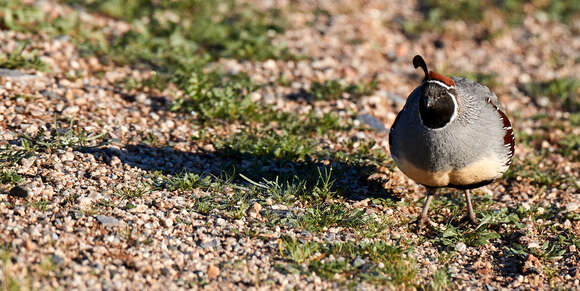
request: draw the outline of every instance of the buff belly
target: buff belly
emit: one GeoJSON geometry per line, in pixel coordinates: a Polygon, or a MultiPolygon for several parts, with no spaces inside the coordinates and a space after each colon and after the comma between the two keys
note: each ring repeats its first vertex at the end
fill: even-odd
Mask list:
{"type": "Polygon", "coordinates": [[[479,183],[485,181],[492,180],[501,176],[506,169],[505,162],[498,158],[493,157],[491,158],[483,158],[462,168],[451,168],[447,170],[443,170],[434,172],[422,170],[405,159],[394,159],[397,165],[403,173],[416,182],[427,186],[438,187],[444,187],[450,185],[470,185],[479,183]]]}

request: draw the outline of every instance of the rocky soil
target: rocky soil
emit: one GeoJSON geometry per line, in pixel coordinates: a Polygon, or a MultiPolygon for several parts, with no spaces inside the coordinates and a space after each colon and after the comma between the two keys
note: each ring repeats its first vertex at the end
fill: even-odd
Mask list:
{"type": "MultiPolygon", "coordinates": [[[[341,174],[334,177],[337,188],[327,188],[331,196],[311,205],[309,199],[279,198],[264,193],[274,188],[251,172],[254,160],[264,159],[260,154],[240,148],[229,139],[253,128],[271,127],[273,133],[280,134],[279,120],[259,123],[222,120],[198,123],[196,113],[170,110],[173,103],[187,93],[173,83],[161,88],[128,87],[127,80],[143,81],[158,73],[145,66],[104,61],[100,56],[85,53],[75,37],[48,32],[0,28],[0,55],[8,56],[27,43],[22,52],[28,63],[34,54],[44,66],[0,68],[0,139],[2,154],[2,193],[0,197],[0,234],[1,256],[0,281],[5,290],[50,289],[323,289],[339,288],[376,289],[576,289],[580,284],[580,184],[579,125],[578,112],[545,94],[533,94],[527,85],[577,78],[580,71],[580,21],[577,16],[567,23],[557,22],[527,6],[521,24],[512,26],[492,9],[480,24],[454,19],[412,36],[401,28],[403,22],[425,19],[414,1],[247,1],[258,9],[279,8],[286,22],[285,31],[274,36],[273,43],[284,45],[299,58],[256,60],[219,58],[205,66],[230,73],[245,73],[261,87],[251,93],[251,100],[274,110],[304,116],[309,112],[334,112],[349,128],[303,136],[316,143],[312,158],[276,157],[259,166],[261,173],[285,172],[300,176],[302,167],[332,166],[340,171],[340,159],[328,153],[343,151],[349,158],[363,151],[364,144],[384,154],[373,166],[374,173],[362,174],[357,166],[343,166],[341,174]],[[405,177],[393,164],[388,153],[388,130],[410,91],[418,85],[422,77],[409,63],[415,54],[421,54],[433,69],[450,75],[472,73],[493,89],[506,107],[517,134],[516,157],[511,171],[502,179],[477,192],[478,216],[487,223],[477,228],[460,221],[465,207],[460,192],[443,188],[431,212],[437,229],[418,231],[412,224],[423,204],[424,189],[405,177]],[[377,82],[370,92],[356,96],[346,93],[333,100],[312,100],[312,84],[333,80],[352,85],[377,82]],[[343,207],[336,215],[361,212],[360,218],[325,224],[303,220],[307,214],[331,205],[343,207]],[[362,248],[346,253],[330,247],[340,243],[365,243],[396,248],[395,254],[385,259],[385,249],[376,252],[362,248]],[[192,182],[192,187],[182,186],[188,173],[209,180],[192,182]]],[[[27,1],[52,19],[71,13],[80,13],[80,20],[115,34],[131,28],[130,23],[59,2],[27,1]]],[[[580,87],[572,87],[569,97],[579,103],[580,87]]]]}

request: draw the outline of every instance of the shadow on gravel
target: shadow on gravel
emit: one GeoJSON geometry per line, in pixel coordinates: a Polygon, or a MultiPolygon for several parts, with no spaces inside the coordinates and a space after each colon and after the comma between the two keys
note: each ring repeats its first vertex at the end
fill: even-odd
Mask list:
{"type": "Polygon", "coordinates": [[[114,90],[114,93],[120,94],[121,98],[128,102],[134,102],[139,101],[144,103],[150,106],[153,112],[168,111],[168,107],[170,103],[169,99],[163,96],[147,95],[142,95],[144,96],[143,100],[137,100],[141,97],[138,95],[125,93],[119,90],[114,90]]]}
{"type": "Polygon", "coordinates": [[[520,243],[520,238],[525,236],[525,233],[521,232],[512,232],[509,236],[502,240],[503,250],[500,249],[494,252],[492,256],[494,265],[499,266],[499,271],[502,276],[507,276],[515,278],[519,275],[523,274],[532,273],[540,270],[531,270],[524,273],[524,265],[527,259],[527,255],[519,254],[510,255],[506,255],[507,250],[505,248],[515,242],[520,243]]]}
{"type": "Polygon", "coordinates": [[[311,102],[315,100],[315,98],[313,94],[302,88],[298,90],[298,91],[287,94],[285,97],[286,98],[294,101],[301,100],[309,102],[311,102]]]}
{"type": "Polygon", "coordinates": [[[247,186],[249,183],[238,174],[241,174],[257,182],[263,182],[264,179],[272,181],[277,179],[280,184],[297,180],[305,181],[307,185],[315,185],[324,170],[332,167],[332,180],[334,180],[331,190],[344,197],[351,200],[362,200],[366,198],[381,198],[396,201],[400,200],[392,191],[383,187],[386,180],[382,179],[369,179],[369,177],[377,172],[376,167],[368,165],[352,165],[332,160],[328,166],[316,161],[294,161],[276,158],[266,155],[262,156],[229,150],[218,150],[214,152],[199,152],[195,153],[185,152],[168,147],[157,148],[146,145],[127,145],[122,149],[108,148],[78,148],[81,152],[93,154],[99,161],[110,163],[115,156],[124,164],[148,171],[158,171],[168,174],[193,173],[202,176],[220,176],[234,174],[232,184],[247,186]]]}

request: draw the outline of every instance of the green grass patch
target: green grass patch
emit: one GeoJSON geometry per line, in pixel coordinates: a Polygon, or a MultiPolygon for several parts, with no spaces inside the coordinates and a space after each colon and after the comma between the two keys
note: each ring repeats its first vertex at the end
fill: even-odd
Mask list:
{"type": "MultiPolygon", "coordinates": [[[[320,118],[313,117],[309,114],[308,118],[301,124],[295,116],[289,115],[293,121],[289,123],[279,124],[274,128],[265,127],[261,130],[251,130],[245,129],[225,139],[216,138],[213,142],[218,152],[228,157],[244,158],[251,157],[251,163],[256,167],[261,167],[273,162],[279,162],[289,167],[290,179],[293,172],[305,170],[311,164],[310,168],[315,170],[318,162],[327,160],[338,166],[335,173],[340,176],[344,174],[341,170],[351,168],[374,168],[384,165],[388,166],[391,162],[383,148],[375,147],[375,142],[371,140],[356,141],[349,140],[344,143],[345,149],[334,151],[321,148],[319,139],[327,133],[340,128],[337,121],[331,113],[320,118]]],[[[305,172],[316,176],[316,171],[307,171],[305,172]]]]}
{"type": "MultiPolygon", "coordinates": [[[[576,1],[554,0],[550,1],[535,1],[536,7],[541,11],[547,14],[549,18],[561,22],[570,24],[572,20],[580,14],[580,4],[576,1]]],[[[514,2],[520,2],[525,3],[525,1],[521,0],[518,1],[512,0],[514,2]]]]}
{"type": "Polygon", "coordinates": [[[301,229],[316,233],[323,232],[331,227],[339,227],[353,231],[358,236],[366,238],[373,238],[377,237],[384,232],[387,227],[384,221],[380,221],[377,216],[367,215],[364,210],[359,208],[349,209],[343,204],[339,202],[330,203],[324,202],[305,209],[305,212],[293,220],[289,220],[290,223],[301,229]]]}
{"type": "Polygon", "coordinates": [[[262,176],[262,182],[257,182],[241,173],[240,176],[242,178],[253,186],[252,190],[254,194],[264,199],[270,199],[287,204],[293,204],[300,202],[303,206],[312,205],[316,205],[327,202],[336,197],[336,192],[332,189],[335,181],[332,175],[332,168],[329,168],[312,165],[315,167],[303,167],[304,172],[298,175],[299,170],[290,178],[284,177],[280,179],[280,176],[275,176],[275,180],[269,180],[262,176]]]}
{"type": "Polygon", "coordinates": [[[173,191],[177,190],[184,191],[190,191],[194,189],[209,189],[214,183],[211,176],[205,176],[203,177],[197,174],[191,173],[186,173],[173,177],[167,180],[168,190],[173,191]]]}
{"type": "Polygon", "coordinates": [[[521,221],[523,219],[515,209],[508,208],[498,209],[490,209],[493,201],[491,196],[484,196],[472,195],[472,199],[475,213],[479,220],[479,224],[474,228],[467,220],[467,212],[463,197],[458,195],[442,195],[433,200],[433,205],[430,212],[432,219],[437,220],[444,219],[442,228],[434,229],[433,238],[440,247],[447,250],[453,250],[458,242],[462,242],[469,246],[478,246],[486,244],[495,239],[499,239],[506,233],[525,228],[521,221]],[[441,212],[442,208],[450,211],[442,215],[436,215],[441,212]]]}
{"type": "Polygon", "coordinates": [[[308,231],[315,232],[320,232],[329,227],[359,228],[365,225],[368,221],[369,217],[365,215],[364,210],[358,209],[348,209],[343,203],[323,203],[311,208],[307,208],[304,214],[301,215],[297,220],[297,226],[308,231]]]}
{"type": "Polygon", "coordinates": [[[290,134],[284,131],[277,130],[270,130],[266,132],[254,133],[244,130],[227,139],[214,141],[215,148],[225,160],[226,167],[234,167],[254,183],[271,194],[272,198],[289,203],[289,197],[296,197],[300,200],[326,201],[331,198],[360,193],[379,195],[383,197],[390,197],[381,184],[387,182],[380,179],[370,180],[369,176],[376,172],[378,167],[391,163],[382,149],[378,148],[374,149],[372,143],[361,142],[359,149],[335,151],[321,148],[319,138],[304,136],[304,134],[290,134]]]}
{"type": "Polygon", "coordinates": [[[278,176],[275,179],[271,180],[264,179],[259,183],[252,180],[247,177],[242,176],[254,186],[253,190],[258,194],[255,195],[260,195],[265,199],[270,199],[277,204],[292,205],[296,203],[298,198],[302,196],[309,191],[308,181],[304,179],[301,179],[295,176],[291,179],[287,179],[281,182],[278,176]]]}
{"type": "Polygon", "coordinates": [[[127,91],[150,92],[154,90],[163,91],[168,85],[172,81],[173,75],[161,73],[153,71],[151,75],[147,78],[140,80],[133,79],[129,78],[123,80],[122,85],[123,83],[122,90],[127,91]]]}
{"type": "Polygon", "coordinates": [[[35,201],[30,203],[30,207],[31,206],[37,210],[40,211],[48,211],[49,209],[50,201],[45,199],[40,199],[42,200],[35,201]]]}
{"type": "Polygon", "coordinates": [[[542,120],[542,123],[538,126],[530,133],[523,131],[516,132],[516,138],[517,142],[530,148],[533,151],[523,159],[519,158],[515,156],[510,167],[503,176],[508,181],[519,181],[520,178],[525,182],[538,187],[538,190],[544,190],[550,188],[564,187],[577,188],[575,181],[576,179],[565,172],[560,171],[548,158],[556,153],[568,159],[573,162],[580,160],[579,152],[580,144],[580,140],[575,134],[568,134],[552,142],[558,144],[554,153],[542,147],[542,142],[546,140],[550,140],[550,132],[557,128],[565,132],[569,132],[571,124],[566,121],[560,121],[547,119],[547,115],[541,114],[531,118],[535,120],[542,120]]]}
{"type": "Polygon", "coordinates": [[[129,57],[135,61],[146,61],[158,67],[170,66],[174,64],[182,65],[190,58],[230,58],[260,60],[272,58],[293,58],[285,47],[273,44],[272,39],[274,35],[283,31],[285,22],[279,11],[275,10],[260,11],[249,5],[227,0],[221,0],[210,2],[198,0],[190,1],[163,1],[141,0],[120,1],[116,0],[99,0],[95,1],[73,1],[74,5],[82,5],[90,11],[103,13],[108,16],[132,23],[133,29],[112,42],[111,49],[123,53],[123,57],[129,57]]]}
{"type": "Polygon", "coordinates": [[[431,21],[441,22],[446,19],[459,19],[474,22],[480,22],[483,18],[483,12],[489,4],[485,1],[465,0],[461,0],[450,2],[439,0],[425,0],[420,2],[421,8],[428,10],[428,19],[431,21]]]}
{"type": "Polygon", "coordinates": [[[533,131],[530,133],[525,132],[527,131],[517,131],[515,134],[516,141],[518,144],[522,144],[530,148],[536,148],[543,139],[544,141],[544,136],[537,131],[533,131]]]}
{"type": "Polygon", "coordinates": [[[530,254],[548,263],[562,256],[574,256],[567,251],[571,245],[578,247],[580,246],[580,239],[574,233],[567,231],[550,231],[544,235],[550,235],[542,238],[544,242],[538,247],[531,248],[528,246],[523,244],[518,241],[511,241],[504,249],[504,251],[508,257],[518,257],[521,259],[527,258],[530,254]]]}
{"type": "Polygon", "coordinates": [[[220,215],[229,219],[239,219],[245,216],[251,202],[257,199],[251,189],[232,183],[235,173],[222,173],[219,177],[212,175],[204,176],[192,173],[183,173],[172,177],[167,177],[159,186],[164,189],[171,191],[178,191],[187,194],[193,194],[195,189],[199,189],[212,192],[212,194],[200,196],[196,194],[190,196],[190,203],[184,208],[205,215],[213,214],[220,215]],[[227,189],[228,194],[224,195],[227,189]]]}
{"type": "Polygon", "coordinates": [[[340,151],[332,152],[330,158],[333,160],[342,162],[348,165],[357,165],[359,166],[370,165],[374,167],[387,166],[392,172],[394,168],[393,162],[383,147],[376,146],[376,141],[372,140],[355,141],[351,139],[346,141],[343,145],[345,149],[340,151]]]}
{"type": "Polygon", "coordinates": [[[20,175],[14,170],[10,169],[11,170],[6,170],[2,169],[0,172],[0,183],[3,184],[16,184],[22,181],[23,177],[20,175]]]}
{"type": "Polygon", "coordinates": [[[555,79],[544,82],[534,82],[523,85],[522,89],[526,94],[535,99],[543,97],[548,97],[550,101],[554,102],[556,105],[564,110],[571,112],[576,112],[580,110],[580,80],[575,78],[564,78],[562,79],[555,79]]]}
{"type": "MultiPolygon", "coordinates": [[[[8,145],[0,147],[0,168],[3,169],[18,163],[23,159],[29,157],[32,153],[25,149],[14,146],[8,145]]],[[[7,175],[12,175],[11,173],[7,175]]]]}
{"type": "Polygon", "coordinates": [[[33,153],[39,151],[54,151],[58,149],[77,148],[91,146],[101,146],[107,144],[105,133],[96,134],[92,134],[81,128],[76,125],[73,120],[70,120],[68,124],[64,125],[55,120],[53,127],[50,131],[45,131],[44,129],[40,129],[34,136],[23,135],[20,139],[24,151],[28,153],[33,153]]]}
{"type": "Polygon", "coordinates": [[[499,84],[497,80],[497,74],[491,73],[467,72],[460,72],[453,75],[460,77],[466,78],[475,81],[484,85],[492,89],[497,87],[499,84]]]}
{"type": "Polygon", "coordinates": [[[304,273],[313,272],[326,279],[336,281],[353,287],[362,282],[393,287],[401,285],[412,286],[417,285],[414,281],[417,275],[414,261],[406,256],[406,252],[399,247],[390,245],[382,241],[370,242],[350,242],[328,243],[304,242],[284,236],[280,242],[280,254],[292,264],[284,267],[290,270],[294,269],[304,273]]]}
{"type": "MultiPolygon", "coordinates": [[[[430,211],[432,218],[440,219],[446,219],[445,224],[450,224],[459,222],[466,213],[466,204],[463,192],[457,190],[450,193],[445,193],[444,195],[440,195],[433,199],[432,205],[430,211]],[[437,214],[442,212],[445,209],[450,211],[439,217],[437,214]]],[[[491,205],[493,201],[491,196],[487,195],[483,195],[473,194],[472,196],[473,208],[477,215],[481,215],[483,211],[491,205]]]]}
{"type": "Polygon", "coordinates": [[[432,278],[428,286],[428,289],[438,291],[443,290],[447,290],[450,288],[451,282],[451,275],[447,266],[445,267],[437,270],[432,276],[432,278]]]}
{"type": "Polygon", "coordinates": [[[34,5],[27,5],[15,0],[11,0],[0,3],[0,28],[31,33],[46,33],[53,36],[67,35],[76,43],[83,54],[97,54],[104,61],[111,61],[122,64],[145,65],[156,70],[173,72],[185,68],[199,67],[209,61],[226,58],[258,60],[275,59],[293,59],[294,57],[283,44],[273,42],[274,37],[283,31],[286,24],[280,12],[274,9],[263,11],[249,5],[230,0],[220,0],[212,2],[197,0],[190,1],[114,0],[60,1],[75,8],[130,23],[130,30],[117,34],[107,34],[101,27],[81,21],[79,11],[52,17],[34,5]]]}
{"type": "Polygon", "coordinates": [[[316,242],[301,242],[298,240],[287,237],[284,237],[281,242],[280,247],[280,253],[287,259],[295,263],[300,264],[304,263],[308,260],[321,248],[321,244],[316,242]]]}
{"type": "Polygon", "coordinates": [[[474,229],[470,226],[455,226],[451,224],[446,225],[444,229],[438,230],[438,244],[448,250],[453,250],[457,242],[464,242],[466,245],[475,247],[489,243],[492,240],[501,238],[503,234],[512,232],[515,230],[524,228],[524,226],[520,221],[520,217],[513,211],[506,208],[498,210],[491,210],[478,213],[482,216],[477,227],[474,229]]]}
{"type": "Polygon", "coordinates": [[[524,131],[520,131],[516,132],[516,137],[517,143],[522,144],[534,150],[531,161],[524,163],[534,169],[533,162],[539,162],[550,155],[550,151],[542,147],[542,142],[547,140],[552,144],[557,144],[555,152],[568,159],[573,162],[580,161],[580,138],[571,132],[571,128],[577,127],[576,120],[578,114],[572,113],[568,120],[556,120],[549,117],[545,114],[539,114],[532,116],[532,120],[542,122],[538,125],[534,126],[534,130],[530,132],[524,131]],[[554,139],[550,134],[556,129],[560,130],[565,134],[554,139]]]}
{"type": "Polygon", "coordinates": [[[56,21],[54,22],[48,21],[48,16],[40,9],[36,6],[32,5],[27,5],[18,0],[7,0],[0,2],[0,28],[4,30],[9,30],[23,32],[32,32],[47,31],[49,27],[53,28],[59,26],[56,21]]]}
{"type": "Polygon", "coordinates": [[[422,12],[424,17],[423,20],[417,21],[403,20],[401,23],[401,29],[407,36],[416,37],[423,32],[436,30],[437,31],[443,31],[445,21],[450,20],[463,20],[471,22],[479,22],[483,20],[483,11],[486,9],[484,1],[470,0],[463,0],[450,2],[438,0],[424,0],[418,2],[418,10],[422,12]]]}
{"type": "Polygon", "coordinates": [[[122,199],[132,201],[136,199],[141,198],[146,194],[150,192],[150,188],[146,185],[138,185],[133,187],[129,186],[122,186],[117,188],[115,193],[118,196],[122,199]]]}
{"type": "Polygon", "coordinates": [[[572,134],[571,135],[567,135],[558,141],[558,147],[557,152],[563,156],[570,158],[571,161],[576,162],[580,162],[580,136],[572,134]]]}
{"type": "Polygon", "coordinates": [[[530,184],[538,187],[538,190],[548,188],[554,188],[564,186],[574,188],[576,178],[562,174],[559,170],[554,167],[547,165],[540,167],[543,157],[534,154],[529,156],[522,160],[516,157],[515,156],[512,164],[503,177],[508,181],[516,181],[520,177],[530,184]]]}
{"type": "Polygon", "coordinates": [[[196,118],[202,121],[217,119],[228,121],[238,120],[243,121],[253,118],[263,110],[262,106],[252,101],[248,95],[257,88],[246,75],[225,76],[214,73],[209,74],[197,71],[178,74],[174,80],[180,89],[184,91],[186,97],[177,99],[173,103],[170,108],[171,111],[186,112],[193,114],[196,118]]]}
{"type": "Polygon", "coordinates": [[[310,160],[310,156],[315,153],[316,145],[315,140],[296,135],[290,134],[284,132],[277,134],[272,130],[258,134],[254,134],[248,131],[237,134],[226,140],[216,142],[217,148],[227,154],[228,153],[246,155],[250,155],[264,159],[282,159],[292,161],[301,161],[310,160]]]}
{"type": "MultiPolygon", "coordinates": [[[[443,0],[423,0],[418,2],[418,10],[422,12],[424,16],[423,20],[418,22],[408,21],[403,21],[401,24],[402,29],[407,35],[416,36],[423,32],[437,30],[442,31],[445,27],[444,23],[448,20],[461,20],[471,24],[478,23],[487,23],[494,20],[486,19],[485,11],[494,11],[497,13],[490,14],[494,17],[501,16],[511,25],[521,25],[525,16],[524,6],[531,3],[532,13],[543,14],[549,19],[567,24],[572,24],[572,20],[580,14],[580,5],[575,1],[558,0],[548,1],[533,1],[517,0],[500,1],[486,0],[482,1],[474,0],[445,1],[443,0]]],[[[490,32],[492,37],[496,32],[490,32]]]]}
{"type": "Polygon", "coordinates": [[[225,188],[229,188],[228,195],[220,195],[196,196],[192,197],[190,209],[203,215],[216,214],[231,218],[240,218],[246,215],[246,212],[253,203],[258,202],[263,205],[266,201],[270,200],[276,204],[283,204],[293,207],[299,207],[305,211],[278,212],[271,210],[266,210],[262,212],[269,227],[279,226],[296,228],[316,233],[322,232],[331,227],[341,227],[351,230],[359,237],[370,238],[378,237],[387,227],[386,221],[375,215],[367,215],[363,209],[349,209],[333,189],[334,180],[331,168],[317,168],[314,172],[288,179],[276,177],[275,180],[268,180],[264,178],[260,181],[254,181],[243,174],[239,174],[239,182],[234,180],[236,174],[232,174],[225,178],[205,177],[191,173],[182,174],[165,180],[166,189],[173,191],[180,191],[187,193],[195,189],[210,190],[216,193],[223,193],[225,188]],[[222,185],[222,189],[217,189],[217,184],[222,185]],[[244,181],[250,184],[239,183],[244,181]]]}
{"type": "Polygon", "coordinates": [[[25,42],[27,43],[22,44],[18,49],[12,52],[5,55],[0,55],[0,68],[11,69],[11,70],[18,69],[29,69],[39,71],[45,71],[47,68],[46,64],[42,61],[41,61],[39,57],[33,53],[25,53],[24,51],[26,47],[29,43],[25,42]]]}
{"type": "Polygon", "coordinates": [[[222,215],[227,218],[232,219],[239,219],[246,216],[246,213],[250,206],[250,204],[255,198],[246,191],[241,191],[237,190],[231,196],[215,198],[207,196],[193,198],[193,207],[196,211],[204,214],[208,214],[213,212],[222,215]]]}
{"type": "Polygon", "coordinates": [[[354,98],[370,95],[375,92],[378,84],[376,76],[368,83],[361,83],[357,84],[353,83],[348,84],[344,84],[338,80],[329,80],[322,83],[318,82],[312,82],[309,94],[316,100],[335,100],[343,98],[345,95],[350,96],[354,98]]]}
{"type": "MultiPolygon", "coordinates": [[[[251,81],[248,76],[243,74],[235,75],[225,75],[217,73],[206,73],[195,71],[184,71],[177,74],[173,80],[179,89],[183,90],[185,96],[174,100],[170,107],[170,111],[189,113],[199,122],[205,123],[211,121],[222,120],[222,121],[247,123],[256,122],[264,124],[263,132],[267,131],[269,126],[285,130],[284,136],[292,139],[291,135],[312,133],[323,134],[332,130],[345,129],[350,126],[344,124],[335,113],[318,114],[311,110],[306,114],[300,115],[288,112],[275,111],[271,107],[252,101],[249,95],[260,87],[251,81]]],[[[266,135],[272,135],[268,131],[266,135]]]]}
{"type": "Polygon", "coordinates": [[[209,214],[219,206],[219,204],[212,197],[206,196],[202,196],[204,197],[196,197],[192,199],[191,209],[198,213],[200,213],[204,215],[208,215],[209,214]]]}
{"type": "Polygon", "coordinates": [[[580,126],[580,112],[576,112],[578,113],[571,113],[569,119],[570,122],[572,126],[580,126]]]}

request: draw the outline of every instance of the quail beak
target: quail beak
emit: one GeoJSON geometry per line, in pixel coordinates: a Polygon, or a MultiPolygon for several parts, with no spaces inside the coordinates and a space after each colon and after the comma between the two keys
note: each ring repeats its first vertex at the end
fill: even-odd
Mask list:
{"type": "Polygon", "coordinates": [[[432,108],[434,106],[435,102],[434,98],[430,97],[428,97],[423,99],[424,101],[423,100],[425,107],[426,108],[432,108]]]}

